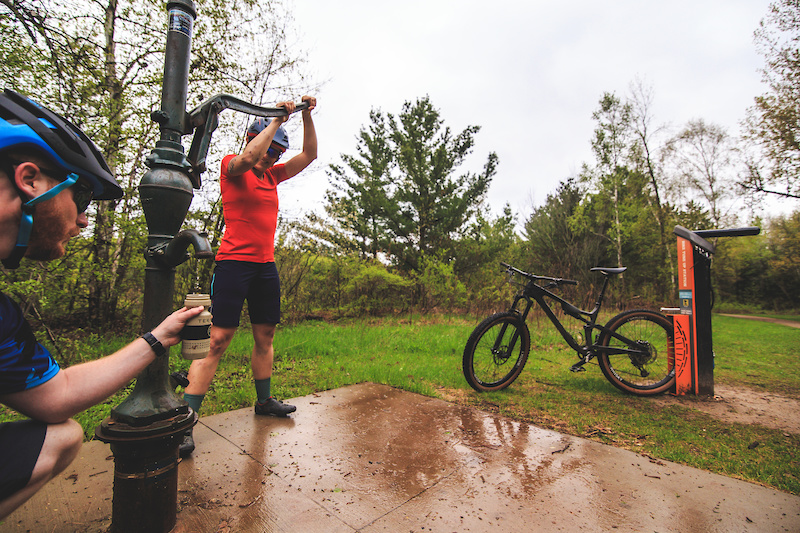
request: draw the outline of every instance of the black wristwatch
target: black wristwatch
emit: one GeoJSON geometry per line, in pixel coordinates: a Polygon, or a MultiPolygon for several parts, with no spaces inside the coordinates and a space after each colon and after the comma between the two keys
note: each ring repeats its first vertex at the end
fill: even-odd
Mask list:
{"type": "Polygon", "coordinates": [[[166,355],[167,351],[165,347],[159,342],[151,332],[147,332],[140,337],[142,338],[149,344],[151,348],[155,353],[157,357],[162,357],[166,355]]]}

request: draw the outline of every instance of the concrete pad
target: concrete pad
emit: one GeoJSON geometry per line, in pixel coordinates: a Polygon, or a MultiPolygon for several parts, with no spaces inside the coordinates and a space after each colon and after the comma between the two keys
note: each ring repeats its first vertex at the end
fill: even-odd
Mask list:
{"type": "MultiPolygon", "coordinates": [[[[299,410],[288,419],[255,416],[250,408],[202,418],[195,430],[196,452],[179,466],[179,508],[176,532],[216,532],[539,531],[656,531],[697,532],[800,531],[800,497],[566,435],[477,410],[375,384],[366,383],[290,400],[299,410]]],[[[105,532],[110,524],[113,470],[109,447],[99,442],[87,443],[72,466],[0,526],[0,531],[105,532]]]]}

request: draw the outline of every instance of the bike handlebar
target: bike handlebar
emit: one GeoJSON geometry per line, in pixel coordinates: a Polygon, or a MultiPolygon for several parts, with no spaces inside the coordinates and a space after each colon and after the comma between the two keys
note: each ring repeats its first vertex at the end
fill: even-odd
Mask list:
{"type": "Polygon", "coordinates": [[[536,275],[525,272],[518,269],[506,263],[502,262],[500,264],[509,272],[517,273],[530,279],[535,280],[540,280],[553,282],[557,284],[572,285],[578,285],[578,281],[560,278],[556,278],[536,275]]]}

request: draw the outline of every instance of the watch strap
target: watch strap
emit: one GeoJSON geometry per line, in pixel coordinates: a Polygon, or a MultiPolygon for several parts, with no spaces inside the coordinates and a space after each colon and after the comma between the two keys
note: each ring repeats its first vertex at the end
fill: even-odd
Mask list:
{"type": "Polygon", "coordinates": [[[165,347],[155,337],[151,332],[147,332],[140,337],[142,338],[149,344],[151,348],[155,353],[157,357],[162,357],[166,355],[167,351],[165,347]]]}

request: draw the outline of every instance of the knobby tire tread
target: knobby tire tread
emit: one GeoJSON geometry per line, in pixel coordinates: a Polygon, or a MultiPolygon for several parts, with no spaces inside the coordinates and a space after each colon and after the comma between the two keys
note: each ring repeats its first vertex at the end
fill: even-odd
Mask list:
{"type": "Polygon", "coordinates": [[[530,347],[530,333],[527,326],[518,313],[511,311],[495,313],[481,322],[473,331],[466,344],[462,361],[462,370],[467,381],[472,388],[480,392],[498,391],[508,387],[521,373],[528,358],[530,347]],[[492,351],[499,334],[503,332],[503,340],[500,345],[507,348],[506,340],[511,338],[515,331],[520,332],[513,349],[513,353],[509,354],[500,349],[497,354],[492,351]]]}

